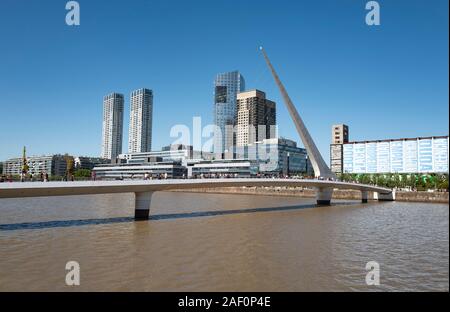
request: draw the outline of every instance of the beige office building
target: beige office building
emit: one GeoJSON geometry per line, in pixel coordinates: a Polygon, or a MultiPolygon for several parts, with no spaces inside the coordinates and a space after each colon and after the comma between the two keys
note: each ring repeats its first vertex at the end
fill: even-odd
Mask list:
{"type": "Polygon", "coordinates": [[[243,92],[237,94],[237,116],[236,120],[237,124],[236,129],[236,146],[243,146],[254,143],[254,142],[276,137],[275,125],[276,125],[276,103],[267,99],[265,93],[259,90],[252,90],[243,92]]]}

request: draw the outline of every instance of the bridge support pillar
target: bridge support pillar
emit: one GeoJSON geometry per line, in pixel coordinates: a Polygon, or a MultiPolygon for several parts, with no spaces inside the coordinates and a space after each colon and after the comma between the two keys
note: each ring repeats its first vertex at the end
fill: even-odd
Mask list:
{"type": "Polygon", "coordinates": [[[149,214],[151,201],[153,193],[154,192],[136,192],[135,195],[135,219],[136,221],[143,220],[148,220],[149,218],[149,214]]]}
{"type": "Polygon", "coordinates": [[[361,191],[362,204],[363,203],[368,203],[368,191],[361,191]]]}
{"type": "Polygon", "coordinates": [[[333,192],[333,188],[317,188],[316,195],[316,199],[317,205],[330,205],[333,192]]]}
{"type": "Polygon", "coordinates": [[[376,198],[377,196],[378,201],[395,201],[395,190],[391,190],[393,191],[389,193],[376,193],[376,198]]]}

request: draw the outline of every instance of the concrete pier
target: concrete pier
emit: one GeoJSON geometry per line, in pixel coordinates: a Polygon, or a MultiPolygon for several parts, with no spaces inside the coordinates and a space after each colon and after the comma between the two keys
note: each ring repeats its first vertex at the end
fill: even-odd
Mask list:
{"type": "Polygon", "coordinates": [[[317,205],[330,205],[333,192],[333,188],[317,188],[316,195],[316,199],[317,205]]]}
{"type": "Polygon", "coordinates": [[[135,195],[135,219],[136,221],[143,220],[148,220],[149,218],[150,207],[152,198],[153,192],[136,192],[135,195]]]}
{"type": "Polygon", "coordinates": [[[368,191],[362,190],[361,193],[361,199],[362,203],[368,203],[368,191]]]}
{"type": "Polygon", "coordinates": [[[395,190],[393,190],[389,193],[382,193],[378,192],[374,193],[374,198],[377,199],[379,200],[377,201],[395,201],[395,190]]]}

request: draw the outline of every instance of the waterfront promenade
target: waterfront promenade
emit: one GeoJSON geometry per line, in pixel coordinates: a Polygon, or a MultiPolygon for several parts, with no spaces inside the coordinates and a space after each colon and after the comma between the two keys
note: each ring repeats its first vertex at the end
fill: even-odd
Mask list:
{"type": "MultiPolygon", "coordinates": [[[[280,196],[287,197],[310,198],[315,198],[316,192],[313,188],[301,187],[258,187],[238,187],[191,189],[178,190],[181,192],[217,194],[254,195],[265,196],[280,196]]],[[[432,203],[449,203],[449,192],[437,191],[414,191],[398,189],[395,192],[395,201],[403,202],[432,203]]],[[[333,192],[333,200],[361,200],[361,195],[360,191],[354,190],[335,189],[333,192]]],[[[375,192],[368,192],[368,200],[375,200],[375,192]]]]}

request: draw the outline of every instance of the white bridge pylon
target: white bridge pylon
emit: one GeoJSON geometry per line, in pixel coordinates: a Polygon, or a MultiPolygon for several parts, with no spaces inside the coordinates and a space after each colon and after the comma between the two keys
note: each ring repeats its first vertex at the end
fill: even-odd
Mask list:
{"type": "Polygon", "coordinates": [[[279,89],[290,115],[293,121],[301,139],[307,151],[307,153],[313,167],[314,171],[316,177],[331,178],[336,178],[335,174],[332,172],[325,162],[323,158],[315,144],[304,123],[297,110],[291,100],[284,86],[280,80],[263,47],[259,47],[279,89]]]}
{"type": "MultiPolygon", "coordinates": [[[[307,129],[297,110],[291,100],[284,86],[279,78],[264,49],[261,46],[260,49],[268,66],[279,89],[291,117],[292,118],[298,133],[307,151],[307,153],[313,167],[315,176],[318,177],[335,179],[336,177],[334,173],[330,169],[325,162],[307,129]]],[[[333,188],[317,188],[317,194],[316,198],[318,204],[330,205],[333,192],[333,188]]]]}

